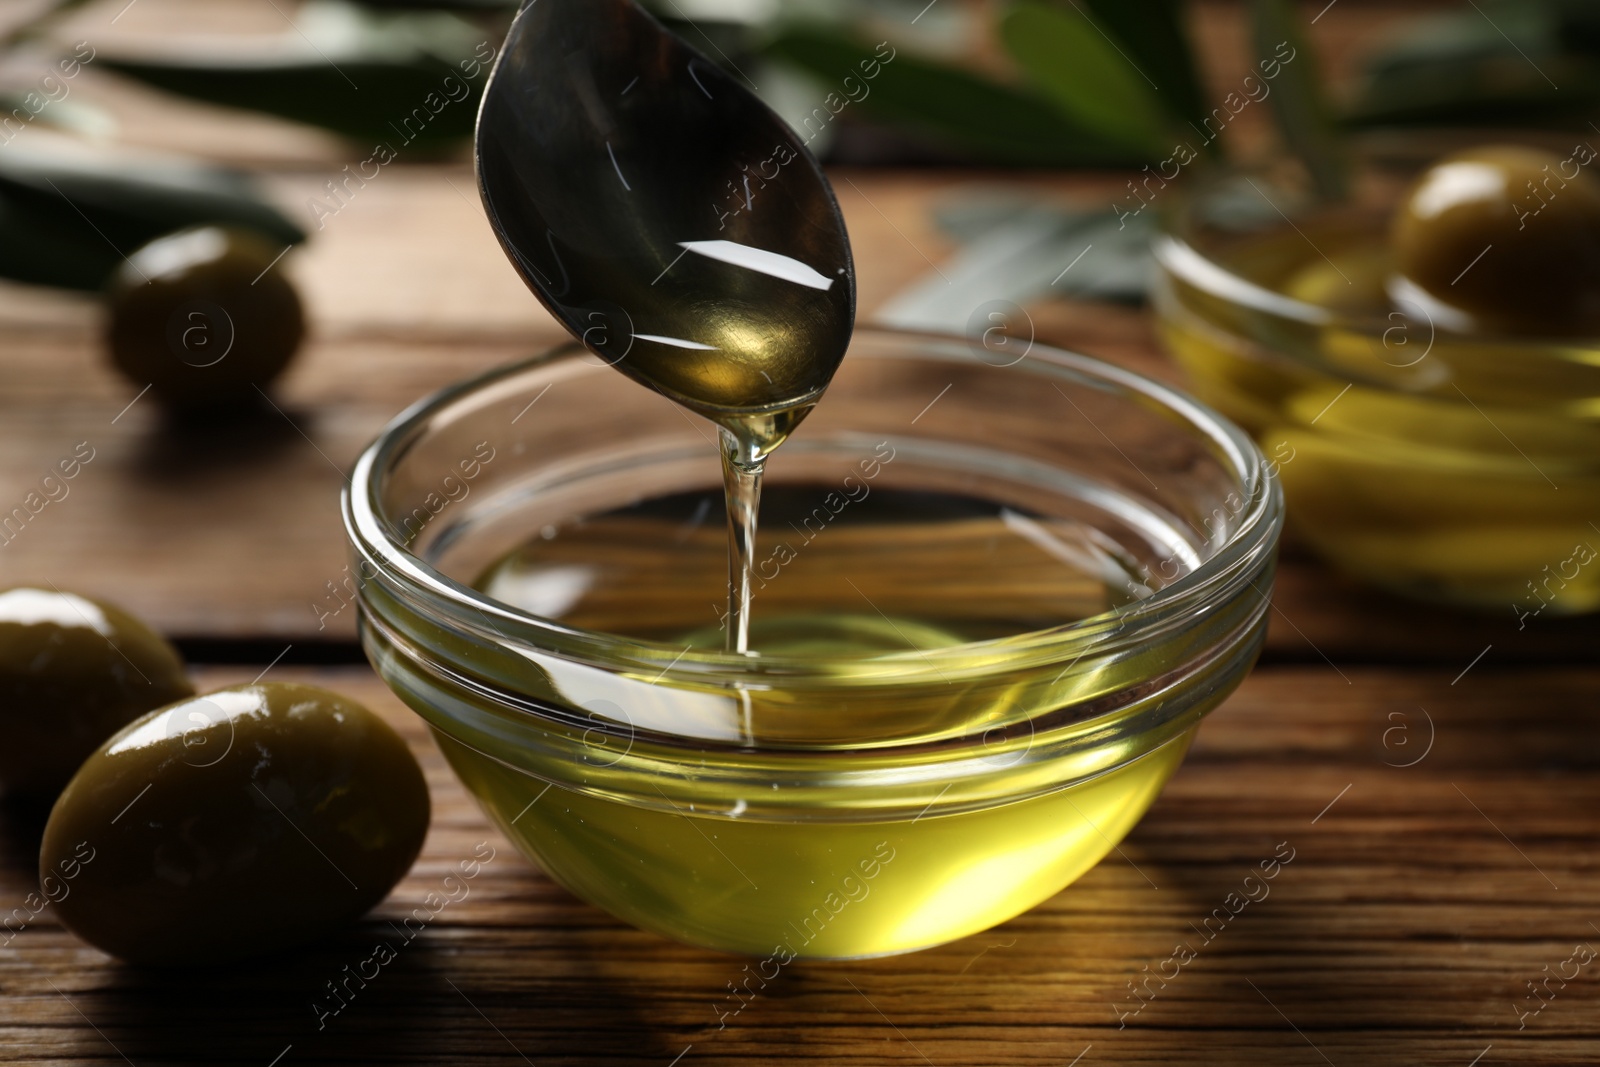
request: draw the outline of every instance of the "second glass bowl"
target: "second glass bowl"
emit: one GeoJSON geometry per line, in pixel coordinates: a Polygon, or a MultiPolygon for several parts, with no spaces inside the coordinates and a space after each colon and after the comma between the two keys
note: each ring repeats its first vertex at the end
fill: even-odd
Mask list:
{"type": "Polygon", "coordinates": [[[1198,395],[1249,430],[1281,473],[1293,535],[1335,565],[1369,582],[1420,599],[1513,611],[1520,621],[1542,612],[1575,613],[1600,608],[1600,566],[1590,566],[1600,539],[1600,340],[1454,334],[1424,302],[1391,294],[1388,223],[1418,168],[1370,163],[1359,173],[1354,196],[1338,205],[1318,201],[1291,170],[1213,176],[1171,214],[1156,249],[1160,271],[1155,306],[1165,344],[1189,374],[1198,395]]]}
{"type": "Polygon", "coordinates": [[[961,340],[861,330],[824,401],[772,461],[763,512],[751,656],[723,653],[719,619],[727,578],[720,473],[712,429],[573,348],[487,375],[426,401],[394,422],[358,462],[345,507],[358,563],[364,644],[381,677],[429,723],[458,775],[501,829],[561,884],[631,923],[690,943],[767,958],[858,957],[915,950],[981,930],[1041,902],[1093,866],[1133,827],[1179,764],[1200,721],[1246,674],[1262,642],[1282,500],[1268,466],[1246,435],[1170,389],[1082,356],[1036,347],[1016,366],[992,367],[961,340]]]}

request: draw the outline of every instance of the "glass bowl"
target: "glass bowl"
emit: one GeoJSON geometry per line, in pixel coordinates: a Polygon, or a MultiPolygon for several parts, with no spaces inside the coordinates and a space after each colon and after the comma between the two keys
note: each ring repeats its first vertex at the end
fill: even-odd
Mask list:
{"type": "Polygon", "coordinates": [[[1419,172],[1416,161],[1386,163],[1374,157],[1361,167],[1350,199],[1332,204],[1311,195],[1293,169],[1223,174],[1202,182],[1167,215],[1156,249],[1159,271],[1155,305],[1161,335],[1201,398],[1248,429],[1281,472],[1291,536],[1339,568],[1376,585],[1419,599],[1513,611],[1523,625],[1530,614],[1587,612],[1600,605],[1600,567],[1589,567],[1600,533],[1600,339],[1491,336],[1454,332],[1449,310],[1393,281],[1386,239],[1390,216],[1419,172]]]}
{"type": "Polygon", "coordinates": [[[952,338],[860,330],[825,399],[769,465],[754,608],[753,656],[723,653],[719,619],[727,585],[720,470],[712,429],[573,346],[447,390],[401,415],[359,459],[344,505],[356,557],[364,648],[385,682],[430,725],[453,768],[493,821],[560,884],[630,923],[689,943],[768,958],[861,957],[917,950],[995,925],[1051,896],[1094,865],[1134,826],[1179,764],[1199,723],[1244,677],[1262,645],[1282,503],[1268,464],[1244,433],[1173,390],[1086,357],[1036,346],[1018,362],[952,338]]]}

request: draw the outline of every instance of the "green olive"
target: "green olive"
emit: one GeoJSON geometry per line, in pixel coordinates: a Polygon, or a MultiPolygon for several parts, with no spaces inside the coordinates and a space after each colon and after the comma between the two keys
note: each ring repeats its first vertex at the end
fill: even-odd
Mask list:
{"type": "Polygon", "coordinates": [[[131,381],[175,407],[190,408],[250,400],[286,367],[304,337],[304,317],[299,297],[277,262],[283,251],[250,232],[207,226],[163,236],[132,253],[110,282],[107,341],[113,362],[131,381]]]}
{"type": "Polygon", "coordinates": [[[1433,297],[1469,317],[1475,326],[1486,331],[1522,334],[1588,335],[1600,330],[1600,180],[1585,167],[1596,159],[1594,151],[1580,144],[1569,157],[1516,146],[1485,146],[1449,156],[1433,166],[1414,185],[1393,222],[1393,244],[1399,273],[1433,297]]]}
{"type": "Polygon", "coordinates": [[[142,622],[112,605],[62,591],[20,587],[0,592],[0,734],[0,793],[52,800],[81,764],[105,739],[141,714],[193,693],[177,650],[142,622]]]}
{"type": "Polygon", "coordinates": [[[430,801],[422,772],[404,740],[375,714],[338,694],[301,684],[269,683],[231,687],[160,708],[125,728],[88,759],[59,798],[47,824],[40,856],[41,875],[57,877],[75,861],[83,865],[56,905],[61,922],[87,942],[125,961],[152,965],[207,964],[262,955],[307,942],[362,914],[386,896],[415,860],[429,825],[430,801]]]}

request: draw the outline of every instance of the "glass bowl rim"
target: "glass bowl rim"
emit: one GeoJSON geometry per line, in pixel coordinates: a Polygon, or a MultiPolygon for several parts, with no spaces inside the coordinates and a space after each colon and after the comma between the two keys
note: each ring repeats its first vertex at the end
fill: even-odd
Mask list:
{"type": "MultiPolygon", "coordinates": [[[[852,665],[873,665],[876,682],[912,684],[1012,669],[1030,662],[1058,662],[1090,654],[1111,655],[1182,624],[1197,611],[1226,600],[1258,576],[1248,563],[1272,552],[1283,523],[1283,493],[1258,446],[1245,432],[1210,407],[1176,389],[1131,370],[1063,348],[1036,343],[1027,352],[1034,371],[1064,380],[1109,385],[1177,418],[1191,435],[1205,439],[1238,482],[1243,499],[1232,535],[1201,566],[1133,604],[1057,626],[929,650],[882,652],[851,658],[852,665]]],[[[532,647],[611,668],[657,671],[657,684],[727,684],[731,678],[759,685],[761,677],[782,677],[782,685],[825,685],[834,680],[823,663],[812,658],[683,649],[675,645],[578,628],[516,609],[448,576],[394,540],[384,520],[380,497],[384,475],[400,460],[438,413],[475,393],[534,370],[581,357],[588,349],[571,339],[530,358],[499,366],[426,396],[395,416],[362,452],[341,494],[346,537],[362,561],[372,561],[380,573],[400,576],[405,593],[460,626],[501,641],[516,639],[532,647]]],[[[911,347],[918,359],[972,357],[965,338],[958,335],[874,326],[858,327],[846,358],[905,358],[906,352],[871,354],[856,351],[856,338],[911,347]]]]}

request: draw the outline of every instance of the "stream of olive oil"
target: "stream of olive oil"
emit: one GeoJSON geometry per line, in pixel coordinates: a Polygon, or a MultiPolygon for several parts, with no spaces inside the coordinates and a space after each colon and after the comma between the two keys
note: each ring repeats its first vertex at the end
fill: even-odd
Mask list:
{"type": "MultiPolygon", "coordinates": [[[[767,458],[782,444],[811,410],[827,381],[820,367],[806,368],[803,354],[790,350],[778,350],[777,362],[788,364],[785,377],[810,372],[813,388],[806,399],[768,413],[746,414],[712,412],[712,416],[719,424],[728,536],[728,576],[725,651],[743,654],[750,650],[750,618],[756,541],[762,482],[767,458]]],[[[773,363],[770,351],[761,362],[773,363]]]]}
{"type": "Polygon", "coordinates": [[[725,651],[744,654],[750,650],[750,628],[757,531],[762,482],[767,458],[815,404],[807,403],[763,418],[728,419],[720,431],[720,439],[728,540],[728,570],[725,651]]]}
{"type": "MultiPolygon", "coordinates": [[[[624,355],[613,366],[719,426],[728,526],[728,562],[726,651],[743,654],[749,651],[751,572],[763,473],[767,458],[787,439],[816,404],[829,383],[843,353],[843,343],[829,359],[826,352],[796,341],[791,318],[818,312],[808,304],[825,298],[809,287],[791,286],[782,300],[759,303],[728,293],[696,322],[698,340],[691,342],[635,333],[624,355]]],[[[675,273],[668,284],[688,285],[694,262],[675,273]]]]}

